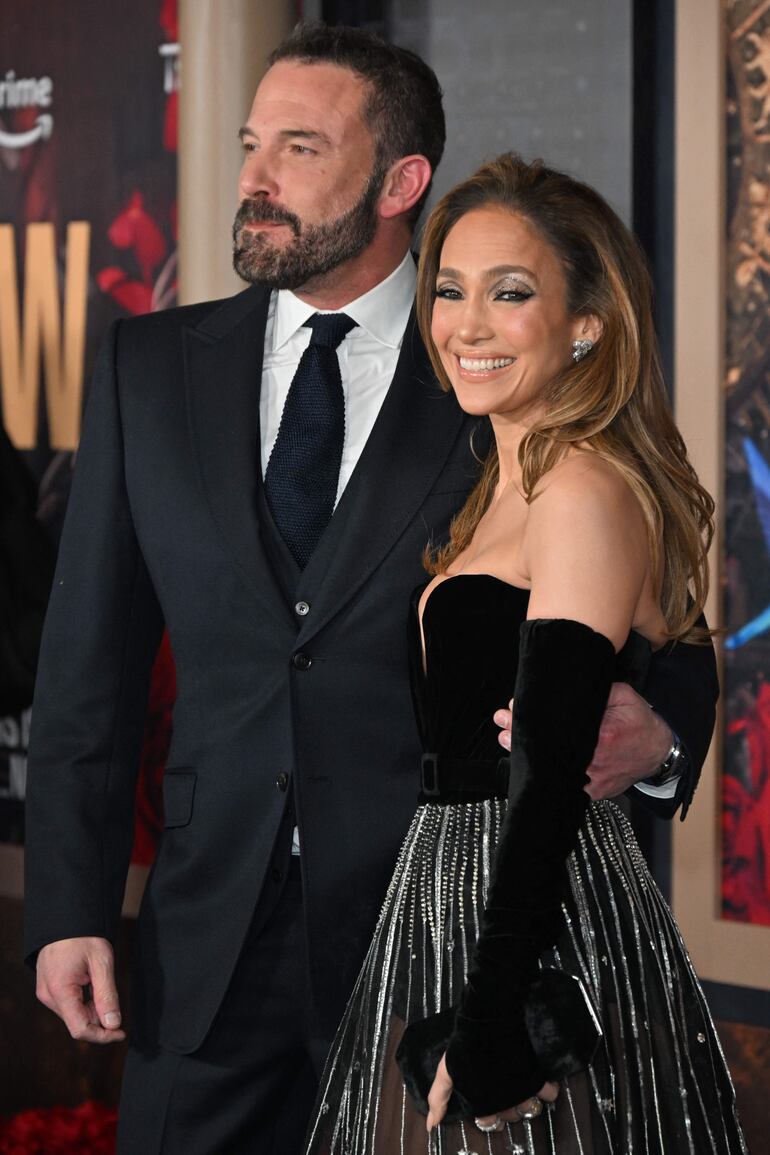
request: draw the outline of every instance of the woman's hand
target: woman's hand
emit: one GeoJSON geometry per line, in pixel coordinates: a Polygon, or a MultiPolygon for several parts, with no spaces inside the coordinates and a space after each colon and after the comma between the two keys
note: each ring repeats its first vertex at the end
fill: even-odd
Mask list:
{"type": "MultiPolygon", "coordinates": [[[[441,1059],[437,1069],[436,1075],[428,1096],[429,1113],[427,1119],[427,1128],[428,1132],[440,1124],[446,1112],[453,1088],[453,1082],[448,1072],[444,1055],[441,1059]]],[[[473,1122],[482,1130],[501,1130],[505,1122],[516,1123],[533,1114],[531,1107],[532,1098],[516,1106],[488,1117],[480,1117],[473,1122]]],[[[547,1080],[533,1099],[548,1103],[555,1101],[559,1092],[559,1084],[547,1080]]]]}

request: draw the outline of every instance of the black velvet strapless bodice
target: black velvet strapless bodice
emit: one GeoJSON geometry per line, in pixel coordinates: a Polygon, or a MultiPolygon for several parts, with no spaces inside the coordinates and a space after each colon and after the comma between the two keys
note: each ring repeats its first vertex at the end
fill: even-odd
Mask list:
{"type": "MultiPolygon", "coordinates": [[[[410,620],[410,661],[414,704],[424,750],[467,760],[494,760],[500,758],[499,730],[493,721],[494,711],[506,706],[513,695],[518,665],[520,626],[526,618],[530,591],[485,574],[463,574],[445,579],[432,590],[424,608],[422,625],[425,642],[425,665],[424,669],[419,621],[419,601],[427,582],[412,593],[410,620]]],[[[623,649],[617,654],[615,680],[627,682],[639,690],[646,674],[651,651],[648,641],[632,630],[623,649]]]]}

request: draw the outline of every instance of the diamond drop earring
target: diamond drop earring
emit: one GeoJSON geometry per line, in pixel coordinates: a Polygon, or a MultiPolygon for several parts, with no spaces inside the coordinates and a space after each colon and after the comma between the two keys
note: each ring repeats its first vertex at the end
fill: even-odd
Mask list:
{"type": "Polygon", "coordinates": [[[577,339],[572,342],[572,356],[574,361],[578,362],[584,358],[592,349],[594,345],[594,341],[587,339],[577,339]]]}

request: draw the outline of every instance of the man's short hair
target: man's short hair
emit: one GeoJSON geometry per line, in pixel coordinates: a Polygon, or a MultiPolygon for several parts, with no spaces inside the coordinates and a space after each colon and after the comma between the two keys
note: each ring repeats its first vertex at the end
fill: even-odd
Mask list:
{"type": "MultiPolygon", "coordinates": [[[[268,62],[270,66],[282,60],[294,60],[305,63],[330,63],[350,70],[368,82],[369,92],[364,105],[364,116],[375,143],[377,165],[384,170],[403,156],[418,154],[426,156],[434,172],[443,154],[446,133],[441,88],[433,70],[415,53],[392,44],[372,33],[356,28],[304,22],[297,25],[270,55],[268,62]]],[[[410,215],[416,219],[428,193],[429,187],[410,215]]]]}

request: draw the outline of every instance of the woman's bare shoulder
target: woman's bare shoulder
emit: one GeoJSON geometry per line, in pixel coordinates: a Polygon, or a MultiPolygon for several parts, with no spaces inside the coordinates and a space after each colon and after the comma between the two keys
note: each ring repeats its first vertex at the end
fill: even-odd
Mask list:
{"type": "Polygon", "coordinates": [[[539,480],[532,505],[535,509],[541,496],[547,498],[546,504],[557,504],[561,506],[576,507],[588,502],[596,514],[604,508],[609,515],[619,511],[636,512],[641,520],[642,512],[638,500],[628,480],[617,465],[591,450],[573,449],[539,480]]]}
{"type": "Polygon", "coordinates": [[[649,547],[642,509],[628,482],[617,468],[592,452],[572,452],[540,480],[529,509],[524,542],[523,555],[533,591],[531,602],[532,616],[576,618],[609,636],[618,647],[626,638],[649,573],[649,547]]]}

